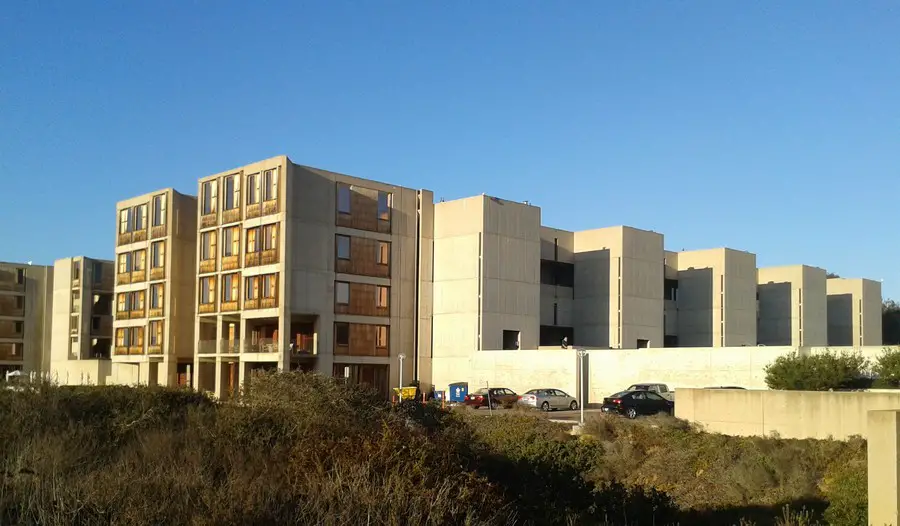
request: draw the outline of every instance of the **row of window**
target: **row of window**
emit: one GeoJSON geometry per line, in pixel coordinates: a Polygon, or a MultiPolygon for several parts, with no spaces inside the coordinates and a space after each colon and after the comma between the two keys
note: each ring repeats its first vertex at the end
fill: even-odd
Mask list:
{"type": "MultiPolygon", "coordinates": [[[[335,302],[339,305],[350,305],[350,282],[335,281],[335,302]]],[[[376,285],[374,288],[374,303],[376,308],[389,308],[390,287],[386,286],[376,285]]]]}
{"type": "MultiPolygon", "coordinates": [[[[115,335],[116,347],[134,347],[143,348],[145,336],[145,327],[140,326],[138,327],[133,327],[117,328],[115,335]]],[[[149,337],[148,342],[149,346],[161,346],[163,341],[164,324],[163,320],[153,320],[149,322],[146,331],[149,337]]]]}
{"type": "MultiPolygon", "coordinates": [[[[136,290],[129,292],[121,292],[116,295],[116,312],[142,312],[146,306],[145,302],[148,291],[140,290],[136,290]]],[[[166,288],[164,283],[153,283],[150,287],[150,310],[158,309],[162,309],[165,302],[166,288]]]]}
{"type": "MultiPolygon", "coordinates": [[[[278,245],[278,224],[270,224],[246,229],[245,236],[245,253],[249,254],[276,249],[278,245]]],[[[222,257],[239,256],[241,247],[241,226],[222,228],[222,257]]],[[[200,233],[200,261],[207,261],[216,259],[217,250],[218,231],[214,230],[200,233]]]]}
{"type": "MultiPolygon", "coordinates": [[[[351,186],[342,183],[338,183],[337,194],[337,209],[338,213],[348,215],[352,214],[352,191],[351,186]]],[[[377,200],[377,216],[380,221],[390,221],[391,217],[392,201],[392,193],[382,191],[378,191],[377,200]]]]}
{"type": "MultiPolygon", "coordinates": [[[[119,233],[121,234],[145,230],[147,226],[148,205],[146,203],[123,209],[119,211],[119,233]]],[[[161,194],[153,197],[151,201],[152,208],[151,223],[153,227],[166,225],[167,204],[167,198],[166,194],[161,194]]]]}
{"type": "MultiPolygon", "coordinates": [[[[335,236],[336,248],[336,258],[343,260],[352,260],[351,240],[350,236],[339,234],[335,236]]],[[[383,265],[390,265],[390,251],[391,243],[386,241],[377,241],[376,258],[376,263],[383,265]]]]}
{"type": "MultiPolygon", "coordinates": [[[[334,322],[335,345],[340,346],[350,346],[350,323],[346,322],[334,322]]],[[[386,349],[389,345],[389,333],[390,327],[385,325],[377,325],[375,328],[375,347],[378,349],[386,349]]],[[[350,354],[353,354],[353,350],[351,347],[350,354]]]]}
{"type": "MultiPolygon", "coordinates": [[[[238,174],[225,176],[222,181],[223,190],[222,203],[223,210],[231,210],[239,208],[241,204],[241,188],[242,178],[246,182],[245,202],[248,206],[264,202],[277,200],[278,192],[278,173],[276,169],[272,169],[259,173],[249,174],[243,178],[238,174]]],[[[215,214],[218,209],[219,199],[218,194],[219,180],[211,180],[201,183],[201,215],[215,214]]]]}
{"type": "MultiPolygon", "coordinates": [[[[134,250],[136,251],[122,253],[118,255],[118,274],[124,274],[146,270],[146,249],[134,250]]],[[[163,268],[165,265],[165,240],[151,243],[150,252],[150,262],[151,268],[163,268]]]]}
{"type": "MultiPolygon", "coordinates": [[[[267,274],[263,275],[244,277],[244,300],[271,299],[277,298],[278,274],[267,274]]],[[[226,302],[238,301],[240,294],[241,273],[221,275],[222,280],[221,295],[221,301],[226,302]]],[[[199,304],[204,305],[215,304],[217,276],[206,276],[200,278],[199,293],[199,304]]]]}

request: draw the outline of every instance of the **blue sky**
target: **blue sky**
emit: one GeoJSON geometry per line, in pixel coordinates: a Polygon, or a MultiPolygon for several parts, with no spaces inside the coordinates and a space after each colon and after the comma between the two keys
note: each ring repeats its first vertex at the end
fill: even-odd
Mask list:
{"type": "Polygon", "coordinates": [[[697,2],[379,1],[264,2],[159,0],[152,2],[9,2],[0,21],[0,260],[47,262],[70,255],[112,257],[116,201],[167,186],[195,194],[196,178],[274,155],[287,154],[296,162],[402,185],[428,188],[447,199],[484,193],[540,205],[545,225],[575,230],[623,224],[664,232],[669,250],[727,246],[757,253],[759,266],[807,263],[847,276],[883,279],[885,296],[900,299],[896,208],[900,194],[900,6],[892,1],[697,2]]]}

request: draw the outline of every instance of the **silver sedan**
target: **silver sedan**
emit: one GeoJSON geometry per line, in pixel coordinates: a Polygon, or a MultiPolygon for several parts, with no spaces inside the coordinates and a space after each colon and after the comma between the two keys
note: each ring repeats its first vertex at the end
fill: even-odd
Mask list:
{"type": "Polygon", "coordinates": [[[578,409],[578,403],[576,399],[563,391],[558,389],[546,388],[534,389],[528,391],[519,397],[519,403],[528,406],[541,409],[543,411],[548,411],[558,409],[567,409],[574,410],[578,409]]]}

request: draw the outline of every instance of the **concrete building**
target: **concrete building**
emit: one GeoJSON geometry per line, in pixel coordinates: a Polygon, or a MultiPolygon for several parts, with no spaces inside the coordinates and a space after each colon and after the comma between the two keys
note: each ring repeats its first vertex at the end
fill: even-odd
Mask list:
{"type": "Polygon", "coordinates": [[[28,373],[41,373],[49,362],[50,336],[50,322],[48,315],[52,306],[52,284],[53,268],[28,264],[0,262],[0,379],[4,378],[6,372],[18,370],[28,373]]]}
{"type": "Polygon", "coordinates": [[[861,279],[832,278],[826,280],[827,300],[827,337],[829,346],[876,346],[882,344],[882,302],[881,283],[873,280],[861,279]]]}
{"type": "Polygon", "coordinates": [[[388,394],[390,387],[430,375],[433,200],[431,191],[409,189],[294,164],[283,155],[199,179],[196,247],[195,386],[224,398],[232,397],[254,369],[303,369],[346,378],[348,382],[367,384],[388,394]]]}
{"type": "Polygon", "coordinates": [[[757,275],[756,258],[754,254],[726,248],[667,253],[666,262],[668,277],[666,283],[666,295],[667,346],[696,347],[733,347],[757,344],[756,309],[757,275]],[[674,323],[669,323],[670,315],[675,317],[674,323]],[[675,312],[670,311],[673,303],[675,307],[675,312]]]}
{"type": "Polygon", "coordinates": [[[62,384],[85,383],[102,384],[110,369],[109,362],[112,347],[113,327],[114,262],[78,256],[56,260],[53,269],[52,333],[50,355],[50,372],[53,379],[62,384]],[[76,369],[69,370],[69,362],[81,362],[76,369]]]}
{"type": "Polygon", "coordinates": [[[568,346],[576,343],[574,331],[575,273],[574,232],[540,226],[541,243],[540,260],[540,324],[539,345],[544,346],[562,346],[563,339],[568,346]]]}
{"type": "Polygon", "coordinates": [[[574,310],[575,338],[578,346],[617,348],[633,348],[662,347],[664,343],[664,286],[665,280],[663,236],[657,233],[625,226],[574,232],[574,310]]]}
{"type": "Polygon", "coordinates": [[[190,385],[194,349],[195,271],[197,201],[195,197],[182,194],[172,189],[164,189],[117,203],[117,217],[115,302],[114,341],[112,361],[120,371],[130,370],[132,374],[122,373],[123,378],[131,377],[138,383],[153,385],[190,385]]]}
{"type": "Polygon", "coordinates": [[[828,345],[827,320],[826,273],[824,269],[803,265],[772,267],[758,269],[758,309],[757,340],[760,345],[786,345],[811,347],[828,345]]]}

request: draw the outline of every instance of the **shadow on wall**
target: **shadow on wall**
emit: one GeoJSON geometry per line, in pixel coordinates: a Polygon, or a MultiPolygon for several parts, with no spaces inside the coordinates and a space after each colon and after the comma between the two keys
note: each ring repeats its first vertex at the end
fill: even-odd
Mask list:
{"type": "Polygon", "coordinates": [[[827,296],[827,335],[828,345],[833,346],[853,346],[853,295],[848,293],[846,294],[835,294],[827,296]]]}
{"type": "Polygon", "coordinates": [[[792,345],[793,326],[792,303],[792,287],[791,283],[770,283],[758,285],[758,343],[771,346],[785,346],[792,345]]]}
{"type": "Polygon", "coordinates": [[[713,315],[714,301],[713,270],[709,268],[689,269],[678,272],[678,297],[677,301],[678,315],[678,347],[711,347],[713,343],[713,315]]]}
{"type": "Polygon", "coordinates": [[[611,346],[609,321],[611,309],[611,258],[609,248],[575,253],[574,290],[574,320],[579,346],[608,348],[611,346]]]}

